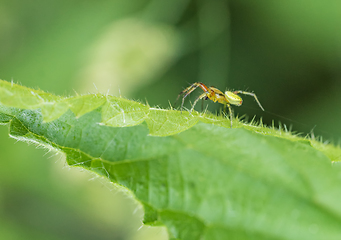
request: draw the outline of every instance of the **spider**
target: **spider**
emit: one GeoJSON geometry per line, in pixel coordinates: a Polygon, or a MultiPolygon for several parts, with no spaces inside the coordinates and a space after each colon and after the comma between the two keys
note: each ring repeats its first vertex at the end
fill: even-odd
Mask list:
{"type": "Polygon", "coordinates": [[[225,91],[225,93],[222,92],[218,89],[214,87],[208,87],[204,84],[199,82],[194,83],[179,94],[176,101],[178,101],[179,97],[184,94],[183,98],[182,99],[181,110],[181,114],[183,107],[185,98],[197,88],[199,87],[204,91],[194,102],[192,107],[190,111],[190,115],[194,108],[194,107],[200,99],[204,99],[205,100],[209,99],[213,101],[213,102],[217,102],[223,104],[225,104],[224,105],[226,109],[226,105],[229,109],[229,113],[231,125],[231,129],[232,127],[232,112],[231,105],[241,106],[243,101],[241,97],[236,94],[243,94],[253,96],[261,109],[264,111],[264,109],[260,103],[258,99],[254,93],[243,91],[240,90],[231,92],[232,91],[225,91]]]}

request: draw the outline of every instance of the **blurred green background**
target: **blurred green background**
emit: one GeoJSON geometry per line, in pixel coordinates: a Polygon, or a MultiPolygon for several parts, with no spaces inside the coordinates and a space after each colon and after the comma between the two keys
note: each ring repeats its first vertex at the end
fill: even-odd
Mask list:
{"type": "MultiPolygon", "coordinates": [[[[324,139],[338,143],[341,133],[340,123],[341,89],[341,1],[290,0],[284,1],[258,0],[190,0],[124,0],[106,1],[34,0],[30,1],[0,0],[0,78],[65,96],[88,93],[102,92],[148,102],[152,106],[169,107],[169,102],[173,103],[179,92],[192,83],[198,81],[221,89],[246,90],[255,92],[267,112],[262,112],[251,97],[245,96],[243,106],[235,108],[235,114],[261,117],[266,124],[281,122],[292,126],[293,130],[307,134],[312,130],[324,139]]],[[[9,138],[7,127],[1,126],[0,131],[1,150],[0,185],[0,239],[168,239],[164,228],[140,227],[143,214],[141,207],[133,200],[105,180],[80,169],[66,167],[62,155],[55,155],[9,138]]],[[[210,111],[219,112],[220,105],[205,101],[210,111]]],[[[189,96],[192,102],[199,94],[201,89],[189,96]]],[[[188,100],[185,107],[191,107],[188,100]]]]}

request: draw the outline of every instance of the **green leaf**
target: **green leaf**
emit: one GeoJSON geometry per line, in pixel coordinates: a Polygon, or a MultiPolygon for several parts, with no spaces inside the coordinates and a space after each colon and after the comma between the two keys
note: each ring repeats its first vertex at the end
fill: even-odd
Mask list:
{"type": "Polygon", "coordinates": [[[137,125],[141,123],[145,120],[149,113],[149,107],[139,103],[125,99],[111,96],[108,96],[102,112],[102,123],[110,126],[117,127],[121,127],[132,126],[137,125]]]}
{"type": "Polygon", "coordinates": [[[64,153],[70,166],[82,167],[108,178],[114,183],[124,187],[128,194],[143,205],[145,212],[144,223],[151,225],[166,225],[171,239],[211,239],[339,239],[341,232],[341,206],[339,202],[341,191],[340,165],[341,149],[332,145],[327,145],[312,139],[298,137],[283,129],[268,128],[260,124],[250,124],[234,119],[233,128],[229,128],[230,123],[228,119],[207,114],[192,113],[152,108],[146,105],[122,98],[99,95],[87,95],[70,98],[59,97],[2,81],[0,85],[0,120],[2,124],[9,123],[10,136],[23,141],[32,142],[64,153]]]}

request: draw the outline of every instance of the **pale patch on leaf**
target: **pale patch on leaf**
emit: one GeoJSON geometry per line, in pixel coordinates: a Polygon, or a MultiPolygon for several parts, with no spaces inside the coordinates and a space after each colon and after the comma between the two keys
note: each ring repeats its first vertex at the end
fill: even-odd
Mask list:
{"type": "Polygon", "coordinates": [[[149,111],[149,107],[140,103],[125,99],[111,96],[107,96],[107,101],[104,105],[102,109],[102,123],[109,126],[116,127],[124,127],[137,125],[141,123],[148,117],[149,111]]]}

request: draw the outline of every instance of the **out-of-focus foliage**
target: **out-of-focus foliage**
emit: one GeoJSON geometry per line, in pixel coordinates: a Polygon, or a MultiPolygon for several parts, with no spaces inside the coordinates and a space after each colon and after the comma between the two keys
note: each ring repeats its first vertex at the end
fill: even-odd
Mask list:
{"type": "MultiPolygon", "coordinates": [[[[323,135],[325,139],[337,141],[341,135],[340,121],[341,59],[341,2],[337,0],[326,1],[273,1],[269,0],[251,1],[186,0],[82,1],[41,1],[0,0],[0,78],[22,83],[26,86],[44,89],[57,94],[70,94],[72,89],[83,89],[81,93],[98,91],[105,92],[109,89],[111,93],[148,101],[150,105],[169,106],[168,100],[173,102],[180,91],[190,83],[200,81],[223,90],[227,88],[255,91],[268,113],[259,111],[252,100],[245,97],[243,106],[235,109],[236,113],[263,116],[263,121],[269,124],[273,120],[293,125],[294,130],[308,132],[314,128],[315,135],[323,135]]],[[[83,229],[96,233],[99,228],[109,229],[101,239],[113,239],[115,235],[119,239],[148,239],[144,229],[138,231],[141,212],[130,214],[136,206],[131,202],[125,206],[126,199],[121,193],[110,194],[105,187],[101,189],[89,186],[89,176],[82,173],[77,177],[61,168],[54,158],[47,160],[31,146],[25,147],[22,142],[15,145],[5,134],[1,134],[1,159],[13,159],[2,165],[0,177],[0,232],[4,239],[47,239],[82,239],[91,238],[83,229]],[[111,219],[112,215],[127,216],[126,222],[133,222],[126,228],[122,228],[122,220],[111,219]],[[108,201],[99,203],[96,195],[106,194],[108,201]],[[117,207],[112,206],[113,201],[117,202],[117,207]]],[[[207,101],[212,112],[220,106],[207,101]]],[[[198,93],[194,92],[190,99],[194,99],[198,93]]],[[[2,127],[0,131],[8,131],[2,127]]]]}

